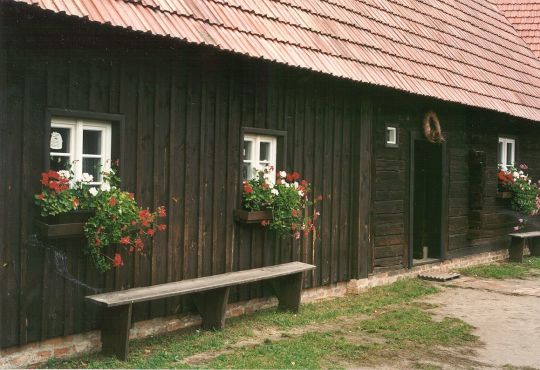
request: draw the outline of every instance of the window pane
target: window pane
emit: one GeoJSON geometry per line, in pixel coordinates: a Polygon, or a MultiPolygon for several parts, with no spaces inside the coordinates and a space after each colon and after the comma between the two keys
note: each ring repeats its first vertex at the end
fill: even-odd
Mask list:
{"type": "Polygon", "coordinates": [[[514,154],[513,147],[513,143],[509,142],[507,144],[507,156],[506,160],[508,165],[513,165],[514,160],[513,155],[514,154]]]}
{"type": "Polygon", "coordinates": [[[253,173],[252,166],[250,163],[244,163],[243,166],[243,178],[244,180],[248,180],[252,178],[253,177],[253,173]]]}
{"type": "Polygon", "coordinates": [[[82,172],[91,174],[93,176],[94,182],[101,182],[101,173],[101,159],[99,158],[83,158],[82,167],[82,172]]]}
{"type": "Polygon", "coordinates": [[[101,143],[102,131],[87,130],[83,130],[83,154],[101,154],[101,143]]]}
{"type": "Polygon", "coordinates": [[[504,147],[504,143],[500,141],[499,140],[498,157],[498,163],[500,164],[504,164],[505,162],[503,155],[505,154],[503,153],[504,147]]]}
{"type": "Polygon", "coordinates": [[[51,152],[69,153],[71,148],[70,147],[70,138],[71,130],[68,128],[51,127],[50,148],[51,152]]]}
{"type": "Polygon", "coordinates": [[[50,158],[50,169],[57,171],[64,170],[69,170],[70,168],[71,163],[70,158],[69,156],[57,156],[51,155],[50,158]]]}
{"type": "Polygon", "coordinates": [[[266,162],[270,160],[270,143],[266,142],[261,142],[260,145],[259,157],[260,162],[266,162]]]}
{"type": "Polygon", "coordinates": [[[252,149],[253,145],[252,141],[244,140],[244,146],[243,159],[246,160],[252,160],[253,155],[252,154],[252,149]]]}

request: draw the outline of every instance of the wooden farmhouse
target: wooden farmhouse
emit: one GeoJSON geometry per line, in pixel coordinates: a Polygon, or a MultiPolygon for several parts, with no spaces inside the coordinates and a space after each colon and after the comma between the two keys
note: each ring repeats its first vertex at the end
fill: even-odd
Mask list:
{"type": "MultiPolygon", "coordinates": [[[[15,351],[56,338],[84,335],[100,328],[101,310],[83,299],[88,295],[182,280],[296,261],[316,265],[316,269],[304,275],[304,290],[331,289],[351,282],[405,273],[421,265],[441,266],[453,260],[506,251],[517,218],[498,191],[497,166],[527,163],[535,180],[540,174],[540,62],[495,4],[489,1],[359,0],[4,0],[0,2],[0,332],[0,351],[15,351]],[[167,207],[167,231],[156,236],[150,253],[124,257],[124,266],[104,273],[97,271],[82,250],[80,238],[45,242],[37,236],[34,195],[40,192],[40,174],[76,158],[94,163],[119,159],[122,184],[145,207],[167,207]],[[243,185],[251,167],[265,163],[287,172],[297,171],[313,185],[312,196],[322,196],[315,232],[297,239],[276,235],[258,223],[246,224],[235,220],[235,211],[241,208],[243,185]],[[93,139],[100,142],[100,150],[87,155],[93,139]]],[[[133,323],[181,315],[193,310],[188,296],[134,304],[133,323]]],[[[269,294],[263,283],[232,288],[228,302],[258,302],[269,294]]]]}

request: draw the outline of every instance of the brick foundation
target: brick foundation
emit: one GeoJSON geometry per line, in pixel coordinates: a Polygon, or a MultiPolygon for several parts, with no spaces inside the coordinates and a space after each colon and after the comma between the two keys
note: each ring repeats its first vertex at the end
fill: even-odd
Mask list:
{"type": "MultiPolygon", "coordinates": [[[[409,269],[404,269],[375,274],[365,279],[353,280],[332,285],[304,290],[302,294],[302,302],[311,302],[319,300],[344,296],[348,294],[357,294],[372,287],[389,284],[401,279],[415,276],[422,272],[445,272],[449,270],[471,266],[501,261],[507,258],[508,254],[507,250],[502,250],[449,260],[438,263],[419,266],[409,269]]],[[[98,330],[89,332],[51,339],[22,346],[0,350],[0,368],[26,367],[35,364],[42,363],[52,357],[67,358],[90,352],[99,351],[101,347],[100,334],[98,330]]],[[[162,334],[200,325],[201,321],[199,315],[187,314],[188,315],[164,317],[135,323],[130,332],[130,339],[142,338],[152,335],[162,334]]],[[[262,298],[238,303],[230,304],[227,311],[227,317],[234,317],[277,306],[277,300],[273,298],[262,298]]]]}

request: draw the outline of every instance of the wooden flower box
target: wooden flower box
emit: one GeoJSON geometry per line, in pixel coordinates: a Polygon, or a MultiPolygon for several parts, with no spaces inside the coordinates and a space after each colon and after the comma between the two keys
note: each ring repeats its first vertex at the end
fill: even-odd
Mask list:
{"type": "Polygon", "coordinates": [[[44,239],[75,238],[84,236],[84,225],[89,218],[94,214],[90,211],[75,211],[53,216],[43,217],[36,220],[36,225],[39,236],[44,239]]]}
{"type": "Polygon", "coordinates": [[[240,209],[236,209],[234,213],[235,220],[242,223],[251,224],[259,223],[264,220],[271,220],[273,217],[272,210],[254,211],[248,211],[240,209]]]}
{"type": "Polygon", "coordinates": [[[497,192],[497,198],[502,199],[508,199],[512,198],[512,193],[508,191],[499,192],[501,191],[497,192]]]}

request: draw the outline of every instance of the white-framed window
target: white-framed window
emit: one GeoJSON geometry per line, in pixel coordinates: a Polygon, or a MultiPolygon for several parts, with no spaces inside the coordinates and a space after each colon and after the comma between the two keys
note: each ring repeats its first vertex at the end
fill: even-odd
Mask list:
{"type": "Polygon", "coordinates": [[[509,166],[515,166],[515,159],[516,143],[515,139],[504,137],[499,137],[498,150],[498,163],[502,169],[507,170],[509,166]]]}
{"type": "Polygon", "coordinates": [[[78,178],[84,173],[88,173],[92,175],[94,180],[93,185],[99,185],[102,181],[101,172],[110,168],[111,150],[111,124],[108,122],[84,119],[76,119],[61,117],[52,117],[51,122],[50,149],[50,167],[54,170],[62,170],[71,169],[78,178]]]}
{"type": "Polygon", "coordinates": [[[243,151],[243,179],[248,180],[254,177],[256,171],[272,165],[273,169],[269,175],[269,180],[273,182],[275,181],[276,162],[277,142],[277,138],[273,136],[249,134],[244,134],[243,151]]]}

